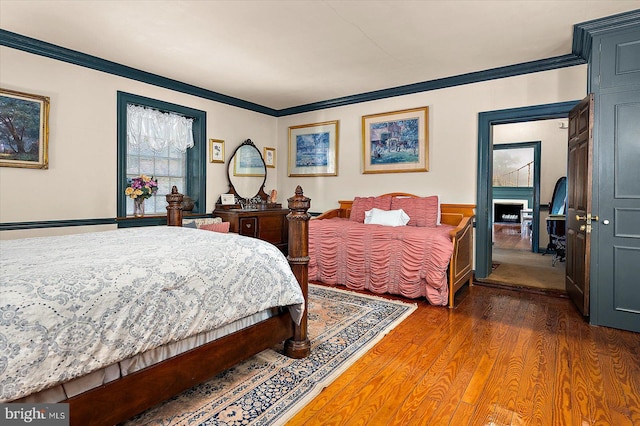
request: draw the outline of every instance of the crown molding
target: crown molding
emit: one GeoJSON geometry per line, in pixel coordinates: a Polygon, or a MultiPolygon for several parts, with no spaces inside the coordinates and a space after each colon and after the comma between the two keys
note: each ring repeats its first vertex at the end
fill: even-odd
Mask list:
{"type": "Polygon", "coordinates": [[[590,59],[592,36],[628,26],[640,25],[640,10],[635,10],[574,25],[572,53],[555,57],[465,74],[347,96],[278,110],[164,77],[49,43],[0,29],[0,44],[12,48],[131,79],[264,114],[279,117],[411,94],[485,81],[510,77],[584,64],[590,59]]]}
{"type": "Polygon", "coordinates": [[[491,80],[550,70],[577,65],[585,64],[586,61],[572,54],[561,56],[514,65],[502,67],[444,78],[359,94],[283,109],[278,111],[278,116],[283,116],[359,103],[428,91],[491,80]]]}
{"type": "Polygon", "coordinates": [[[195,86],[117,63],[25,36],[8,31],[0,29],[0,45],[73,64],[146,83],[222,103],[272,116],[276,116],[276,110],[271,108],[195,86]]]}
{"type": "Polygon", "coordinates": [[[612,31],[616,31],[625,27],[640,26],[640,9],[635,10],[598,19],[574,25],[572,49],[573,54],[587,61],[590,59],[592,47],[592,37],[612,31]]]}

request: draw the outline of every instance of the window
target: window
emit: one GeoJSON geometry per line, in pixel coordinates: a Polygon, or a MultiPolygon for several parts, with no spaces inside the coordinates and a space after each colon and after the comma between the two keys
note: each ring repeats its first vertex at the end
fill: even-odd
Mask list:
{"type": "Polygon", "coordinates": [[[166,215],[166,202],[165,195],[171,191],[172,186],[176,186],[180,192],[191,197],[195,201],[194,213],[205,213],[206,203],[205,195],[206,179],[206,112],[122,92],[118,93],[118,218],[133,214],[133,201],[124,194],[128,179],[144,174],[158,179],[158,191],[154,196],[145,201],[145,211],[147,215],[166,215]],[[148,108],[165,113],[173,114],[193,120],[192,127],[193,146],[184,152],[168,142],[160,150],[153,150],[148,143],[128,143],[128,126],[131,106],[148,108]]]}
{"type": "MultiPolygon", "coordinates": [[[[161,151],[155,151],[147,146],[137,146],[133,147],[129,145],[127,148],[127,163],[126,176],[127,180],[144,174],[145,175],[154,177],[158,183],[158,191],[151,197],[145,201],[145,212],[148,214],[164,214],[166,211],[166,200],[163,195],[169,193],[174,185],[182,191],[184,190],[180,188],[186,188],[186,162],[187,152],[182,152],[168,145],[161,151]]],[[[131,215],[133,211],[133,200],[129,197],[125,197],[126,203],[126,210],[127,216],[131,215]]]]}
{"type": "Polygon", "coordinates": [[[533,148],[520,148],[500,149],[500,145],[494,145],[493,162],[493,187],[533,187],[534,152],[533,148]]]}

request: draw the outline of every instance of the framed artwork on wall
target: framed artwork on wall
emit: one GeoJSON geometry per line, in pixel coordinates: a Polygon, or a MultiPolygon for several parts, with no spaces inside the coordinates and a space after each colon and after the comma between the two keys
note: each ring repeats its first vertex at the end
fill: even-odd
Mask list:
{"type": "Polygon", "coordinates": [[[224,163],[225,161],[224,144],[224,140],[213,139],[209,139],[209,143],[210,161],[212,163],[224,163]]]}
{"type": "Polygon", "coordinates": [[[48,140],[49,126],[48,121],[50,102],[49,97],[30,94],[0,88],[0,166],[11,167],[48,169],[48,140]]]}
{"type": "Polygon", "coordinates": [[[378,114],[362,116],[363,163],[363,173],[423,172],[428,170],[428,154],[429,148],[428,133],[428,107],[417,108],[378,114]]]}
{"type": "Polygon", "coordinates": [[[273,168],[275,168],[276,156],[275,158],[276,152],[275,148],[272,148],[266,147],[265,146],[263,156],[264,154],[264,160],[266,167],[273,168]]]}
{"type": "Polygon", "coordinates": [[[337,176],[338,170],[337,164],[338,158],[339,126],[339,120],[303,125],[289,127],[289,145],[288,168],[288,176],[337,176]]]}

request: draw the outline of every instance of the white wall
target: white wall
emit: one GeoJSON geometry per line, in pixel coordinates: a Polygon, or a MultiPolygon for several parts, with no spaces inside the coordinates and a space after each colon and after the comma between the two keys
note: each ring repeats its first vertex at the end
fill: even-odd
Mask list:
{"type": "MultiPolygon", "coordinates": [[[[476,203],[477,121],[479,112],[581,99],[586,95],[587,69],[585,65],[420,93],[290,116],[276,118],[12,49],[0,46],[0,85],[4,88],[51,97],[49,163],[49,170],[0,168],[0,222],[38,221],[114,217],[116,213],[116,92],[123,91],[207,111],[207,138],[225,139],[226,158],[245,138],[251,138],[261,150],[265,146],[276,147],[276,169],[269,169],[265,190],[276,188],[283,205],[299,184],[312,200],[312,211],[318,212],[337,207],[337,200],[400,191],[422,195],[439,194],[445,203],[476,203]],[[362,140],[361,119],[363,115],[399,110],[429,105],[430,172],[378,174],[361,174],[362,140]],[[287,177],[288,126],[340,119],[338,177],[287,177]]],[[[219,194],[227,191],[226,165],[207,163],[207,211],[211,211],[219,194]]]]}
{"type": "MultiPolygon", "coordinates": [[[[494,144],[537,141],[541,141],[540,205],[545,205],[551,202],[555,185],[558,179],[567,174],[568,128],[560,128],[560,123],[568,124],[568,119],[554,119],[519,123],[498,125],[494,126],[492,136],[494,144]]],[[[544,248],[549,241],[546,225],[546,218],[549,212],[544,210],[540,212],[539,229],[539,245],[544,248]]]]}
{"type": "Polygon", "coordinates": [[[568,128],[560,128],[560,122],[567,123],[567,119],[553,119],[520,123],[498,125],[494,126],[492,136],[494,144],[541,141],[541,165],[540,200],[541,204],[548,204],[551,200],[556,181],[567,173],[567,162],[568,128]]]}
{"type": "MultiPolygon", "coordinates": [[[[262,152],[263,146],[275,146],[276,118],[93,70],[0,46],[0,84],[2,88],[50,97],[49,170],[43,170],[0,167],[0,222],[40,221],[74,219],[109,218],[116,217],[117,130],[116,111],[117,91],[122,91],[207,111],[207,138],[225,139],[225,152],[227,159],[243,140],[251,138],[262,152]]],[[[207,163],[207,211],[211,211],[219,194],[228,190],[225,164],[207,163]]],[[[268,178],[267,187],[276,187],[276,177],[274,173],[268,178]]]]}
{"type": "Polygon", "coordinates": [[[392,192],[407,192],[419,195],[439,194],[444,203],[476,203],[477,147],[478,116],[480,112],[582,99],[586,95],[587,65],[567,68],[443,89],[279,118],[277,131],[278,143],[277,169],[280,194],[292,194],[298,184],[302,186],[306,195],[312,199],[312,211],[319,212],[338,207],[336,200],[392,192]],[[362,130],[361,119],[363,115],[394,111],[421,106],[429,106],[429,172],[370,174],[362,174],[362,130]],[[288,126],[314,123],[339,119],[340,127],[338,177],[307,177],[287,178],[288,126]]]}

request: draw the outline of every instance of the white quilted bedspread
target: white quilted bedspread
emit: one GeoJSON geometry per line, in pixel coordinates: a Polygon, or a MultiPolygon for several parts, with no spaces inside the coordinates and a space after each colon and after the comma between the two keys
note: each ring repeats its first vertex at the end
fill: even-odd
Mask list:
{"type": "Polygon", "coordinates": [[[82,375],[158,346],[209,330],[262,310],[277,306],[292,306],[292,316],[298,322],[304,306],[301,290],[284,256],[275,246],[257,239],[188,228],[155,226],[66,236],[0,241],[0,401],[10,401],[82,375]]]}

